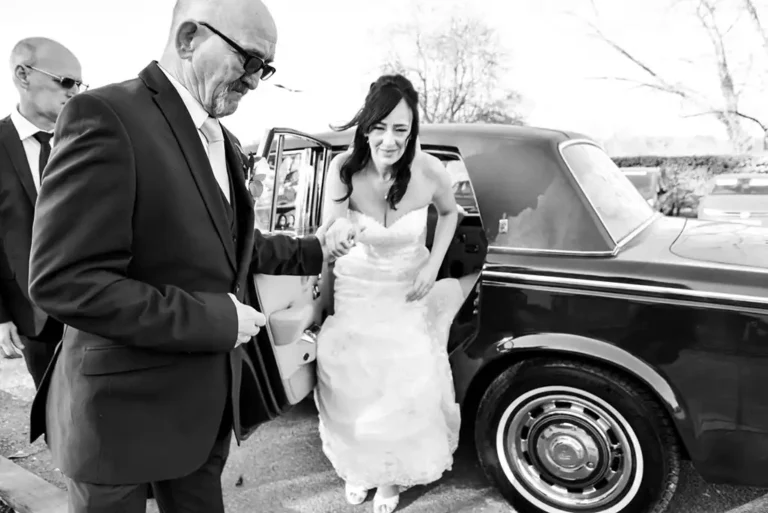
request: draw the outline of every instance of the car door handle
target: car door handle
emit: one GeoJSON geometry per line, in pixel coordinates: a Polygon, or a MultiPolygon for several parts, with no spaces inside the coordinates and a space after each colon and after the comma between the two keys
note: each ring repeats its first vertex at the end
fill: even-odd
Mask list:
{"type": "Polygon", "coordinates": [[[322,275],[318,274],[314,284],[313,285],[313,292],[312,296],[313,300],[314,300],[318,299],[321,295],[321,287],[322,275]]]}

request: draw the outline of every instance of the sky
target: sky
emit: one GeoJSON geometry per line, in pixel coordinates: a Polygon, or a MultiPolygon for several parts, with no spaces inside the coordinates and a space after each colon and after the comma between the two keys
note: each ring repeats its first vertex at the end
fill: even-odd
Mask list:
{"type": "MultiPolygon", "coordinates": [[[[620,76],[638,77],[637,70],[595,38],[589,36],[585,20],[596,20],[587,0],[265,0],[275,18],[279,32],[275,76],[245,97],[236,113],[223,121],[245,144],[260,138],[265,129],[278,125],[311,132],[326,130],[329,124],[347,121],[361,105],[369,84],[375,79],[394,25],[411,19],[415,3],[431,11],[427,19],[438,25],[451,8],[482,18],[498,32],[502,44],[509,54],[509,69],[503,84],[520,92],[525,99],[524,109],[530,125],[581,131],[595,137],[724,135],[719,125],[708,117],[686,117],[697,113],[695,109],[671,97],[599,77],[620,76]],[[279,83],[302,92],[293,93],[272,86],[279,83]]],[[[77,55],[83,65],[84,79],[92,88],[135,77],[151,60],[159,58],[166,40],[174,0],[79,0],[75,2],[0,0],[0,56],[8,56],[14,44],[23,37],[46,36],[60,41],[77,55]]],[[[693,83],[717,97],[708,41],[700,30],[680,9],[669,11],[670,0],[595,0],[599,8],[599,26],[676,80],[684,74],[693,78],[693,83]],[[695,65],[685,64],[679,56],[693,57],[695,65]]],[[[0,115],[4,116],[17,102],[8,70],[0,79],[0,115]]],[[[756,113],[766,109],[759,94],[745,94],[745,104],[756,113]]],[[[735,43],[754,48],[756,42],[743,38],[735,43]]]]}

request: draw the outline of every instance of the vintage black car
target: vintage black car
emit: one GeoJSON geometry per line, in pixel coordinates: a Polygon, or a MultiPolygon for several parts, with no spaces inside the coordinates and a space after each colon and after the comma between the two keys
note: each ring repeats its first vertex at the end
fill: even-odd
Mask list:
{"type": "MultiPolygon", "coordinates": [[[[701,476],[712,482],[768,486],[768,232],[760,227],[668,217],[654,211],[598,144],[580,134],[524,127],[473,125],[426,125],[420,132],[421,149],[462,170],[455,179],[470,184],[476,202],[465,210],[440,276],[459,279],[467,297],[453,324],[449,344],[457,397],[462,406],[466,438],[474,439],[478,458],[489,478],[519,512],[662,513],[675,493],[682,458],[691,460],[701,476]]],[[[273,379],[259,385],[274,416],[307,398],[314,386],[315,335],[330,307],[321,277],[258,276],[254,277],[268,329],[258,339],[255,352],[273,379]]],[[[351,132],[308,135],[288,129],[274,129],[262,139],[260,153],[274,162],[301,156],[292,222],[280,221],[280,229],[301,236],[319,227],[324,174],[331,158],[350,144],[351,132]]],[[[263,187],[273,193],[256,199],[259,226],[266,231],[277,230],[279,182],[263,187]]],[[[432,213],[428,234],[433,234],[436,216],[432,213]]]]}

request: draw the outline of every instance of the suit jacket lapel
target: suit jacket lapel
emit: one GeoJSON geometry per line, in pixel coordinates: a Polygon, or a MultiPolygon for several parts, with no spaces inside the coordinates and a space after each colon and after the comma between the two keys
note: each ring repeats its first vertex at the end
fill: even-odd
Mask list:
{"type": "Polygon", "coordinates": [[[212,171],[208,157],[203,147],[196,128],[186,107],[174,87],[160,69],[155,61],[141,72],[140,77],[150,89],[155,92],[154,100],[164,115],[179,144],[220,239],[225,247],[229,262],[236,272],[237,266],[235,256],[235,247],[224,206],[220,197],[219,186],[212,171]]]}
{"type": "Polygon", "coordinates": [[[10,118],[11,117],[7,117],[0,122],[0,138],[7,152],[13,167],[19,178],[29,198],[34,206],[37,198],[37,193],[31,172],[23,145],[15,128],[10,118]]]}
{"type": "Polygon", "coordinates": [[[237,217],[240,228],[240,236],[244,237],[238,257],[238,282],[248,279],[250,272],[250,262],[252,257],[255,220],[254,203],[245,183],[245,176],[243,172],[242,152],[234,144],[232,136],[227,129],[223,128],[228,169],[233,192],[237,208],[234,213],[237,217]]]}

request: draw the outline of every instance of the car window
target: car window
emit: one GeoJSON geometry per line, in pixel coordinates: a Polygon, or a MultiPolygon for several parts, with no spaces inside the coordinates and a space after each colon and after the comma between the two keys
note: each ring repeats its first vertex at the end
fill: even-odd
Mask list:
{"type": "Polygon", "coordinates": [[[441,151],[433,151],[425,150],[439,159],[445,167],[451,178],[452,187],[457,204],[463,208],[468,214],[476,214],[479,212],[475,196],[464,161],[458,154],[441,151]]]}
{"type": "Polygon", "coordinates": [[[467,159],[467,166],[471,170],[481,216],[487,239],[491,246],[513,249],[580,252],[608,251],[612,249],[599,228],[596,218],[592,215],[575,187],[558,155],[547,145],[536,145],[529,142],[518,142],[499,146],[497,151],[480,154],[467,159]]]}
{"type": "Polygon", "coordinates": [[[316,153],[310,148],[294,151],[287,151],[282,154],[280,161],[276,166],[276,141],[266,161],[266,166],[256,170],[264,179],[261,194],[254,199],[256,227],[263,231],[269,231],[270,226],[274,226],[274,231],[287,232],[296,235],[301,235],[316,228],[309,226],[309,220],[312,192],[315,180],[315,167],[316,153]],[[272,223],[272,207],[276,188],[276,207],[274,213],[274,223],[272,223]]]}
{"type": "Polygon", "coordinates": [[[613,240],[619,242],[655,214],[654,210],[604,151],[595,145],[586,143],[566,145],[562,151],[563,158],[573,174],[613,240]]]}

